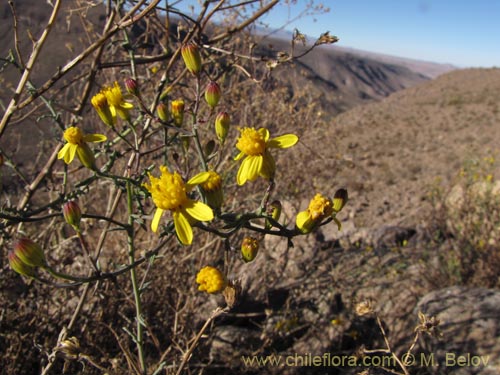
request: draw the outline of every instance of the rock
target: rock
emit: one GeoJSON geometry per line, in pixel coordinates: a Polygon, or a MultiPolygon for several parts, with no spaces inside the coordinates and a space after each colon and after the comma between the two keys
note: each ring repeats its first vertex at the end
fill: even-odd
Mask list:
{"type": "Polygon", "coordinates": [[[417,305],[417,311],[421,311],[429,317],[434,316],[440,320],[439,328],[442,333],[442,338],[433,340],[427,337],[425,339],[427,352],[433,354],[438,367],[428,367],[431,374],[470,375],[492,375],[500,373],[500,290],[454,286],[432,292],[424,296],[417,305]],[[459,361],[463,361],[464,365],[459,365],[459,361]]]}

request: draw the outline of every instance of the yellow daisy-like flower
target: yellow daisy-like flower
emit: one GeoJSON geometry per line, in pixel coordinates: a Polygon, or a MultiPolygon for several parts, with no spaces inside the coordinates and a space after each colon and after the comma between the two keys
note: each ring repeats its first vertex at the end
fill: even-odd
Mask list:
{"type": "Polygon", "coordinates": [[[196,277],[196,281],[199,285],[198,290],[213,294],[213,293],[217,293],[223,290],[227,284],[226,278],[224,276],[221,271],[216,268],[210,266],[206,266],[200,270],[196,277]]]}
{"type": "Polygon", "coordinates": [[[222,205],[223,201],[222,178],[217,172],[213,171],[208,171],[209,177],[205,182],[200,185],[206,198],[206,200],[210,207],[215,209],[219,209],[222,205]]]}
{"type": "Polygon", "coordinates": [[[87,144],[87,142],[102,142],[107,140],[106,136],[101,134],[84,134],[78,127],[68,127],[65,131],[63,136],[67,143],[63,147],[58,154],[58,159],[63,159],[66,164],[71,163],[76,155],[85,167],[92,169],[95,169],[95,160],[94,155],[87,144]]]}
{"type": "Polygon", "coordinates": [[[296,218],[296,225],[299,230],[303,233],[308,233],[312,231],[321,221],[333,214],[333,203],[331,199],[323,196],[320,194],[316,194],[314,198],[310,202],[308,209],[299,213],[296,218]]]}
{"type": "Polygon", "coordinates": [[[124,120],[129,121],[130,119],[130,110],[135,107],[131,103],[124,101],[122,93],[120,87],[115,80],[113,87],[106,87],[101,91],[105,96],[107,100],[111,114],[115,120],[117,115],[124,120]]]}
{"type": "Polygon", "coordinates": [[[145,188],[151,193],[153,201],[157,208],[151,226],[153,232],[157,232],[160,219],[165,210],[171,210],[176,232],[179,239],[182,244],[187,245],[191,244],[193,239],[193,233],[191,223],[198,221],[211,221],[214,217],[212,209],[207,205],[201,202],[190,199],[187,194],[197,185],[204,183],[209,179],[210,175],[208,172],[203,172],[195,176],[185,183],[177,172],[170,173],[167,167],[160,166],[161,176],[158,178],[149,174],[150,184],[144,184],[145,188]]]}
{"type": "Polygon", "coordinates": [[[113,117],[111,110],[106,97],[102,91],[92,97],[91,102],[93,106],[96,110],[99,116],[104,123],[109,126],[114,126],[116,116],[113,117]]]}
{"type": "Polygon", "coordinates": [[[268,129],[262,128],[258,130],[254,128],[243,128],[239,130],[241,134],[236,145],[240,152],[234,160],[239,160],[244,158],[237,175],[237,181],[239,185],[243,185],[247,181],[254,181],[259,175],[269,180],[274,177],[276,166],[273,158],[269,151],[270,148],[288,148],[296,144],[299,140],[297,136],[293,134],[287,134],[271,139],[268,129]]]}

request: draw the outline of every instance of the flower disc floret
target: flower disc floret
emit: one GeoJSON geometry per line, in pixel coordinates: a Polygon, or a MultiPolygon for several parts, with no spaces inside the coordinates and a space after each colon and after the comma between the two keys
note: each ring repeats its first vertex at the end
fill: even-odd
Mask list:
{"type": "Polygon", "coordinates": [[[211,192],[221,188],[222,184],[222,180],[220,176],[217,172],[213,171],[208,171],[209,176],[207,180],[207,181],[201,184],[202,189],[207,192],[211,192]]]}
{"type": "Polygon", "coordinates": [[[214,217],[212,209],[207,205],[201,202],[190,199],[187,194],[197,185],[201,184],[207,181],[209,177],[209,173],[205,172],[198,174],[185,183],[177,172],[170,173],[166,166],[160,167],[161,174],[160,178],[149,175],[150,183],[143,186],[151,193],[153,201],[157,208],[151,225],[152,231],[157,232],[160,220],[164,211],[168,210],[172,212],[176,232],[179,239],[182,244],[187,245],[191,244],[193,239],[193,234],[191,224],[197,221],[210,221],[214,217]]]}
{"type": "Polygon", "coordinates": [[[199,285],[198,290],[207,292],[212,294],[220,292],[224,289],[227,284],[226,280],[224,276],[221,271],[216,268],[210,266],[206,266],[200,270],[196,278],[196,282],[201,285],[199,285]]]}
{"type": "Polygon", "coordinates": [[[79,128],[75,127],[70,127],[64,131],[63,137],[67,142],[73,145],[82,145],[84,141],[84,137],[83,133],[79,128]]]}
{"type": "Polygon", "coordinates": [[[240,131],[241,135],[238,139],[236,146],[240,153],[236,156],[235,160],[243,159],[237,174],[237,181],[239,185],[243,185],[247,181],[253,181],[259,176],[268,179],[274,178],[276,168],[274,159],[268,150],[274,148],[278,148],[282,149],[291,147],[298,142],[298,137],[293,134],[287,134],[271,139],[268,129],[262,128],[257,130],[254,128],[242,128],[240,131]]]}
{"type": "Polygon", "coordinates": [[[105,87],[102,91],[106,98],[109,106],[110,112],[115,119],[117,115],[126,121],[130,120],[130,115],[129,111],[133,108],[132,104],[125,101],[122,94],[119,84],[115,81],[113,87],[105,87]]]}

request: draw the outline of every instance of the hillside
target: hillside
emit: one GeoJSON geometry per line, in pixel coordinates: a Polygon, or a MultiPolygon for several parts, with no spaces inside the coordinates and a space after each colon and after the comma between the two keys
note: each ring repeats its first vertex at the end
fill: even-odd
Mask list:
{"type": "Polygon", "coordinates": [[[498,155],[500,140],[500,102],[500,69],[470,69],[454,71],[443,75],[436,79],[396,93],[381,101],[352,109],[336,117],[323,129],[315,129],[303,135],[304,153],[314,150],[314,158],[307,163],[307,168],[315,173],[317,189],[327,191],[333,180],[336,185],[346,186],[352,194],[349,216],[354,227],[374,227],[384,224],[414,224],[425,217],[426,196],[430,189],[439,182],[445,186],[456,177],[463,164],[484,157],[498,155]],[[317,144],[326,142],[330,146],[318,149],[317,144]]]}

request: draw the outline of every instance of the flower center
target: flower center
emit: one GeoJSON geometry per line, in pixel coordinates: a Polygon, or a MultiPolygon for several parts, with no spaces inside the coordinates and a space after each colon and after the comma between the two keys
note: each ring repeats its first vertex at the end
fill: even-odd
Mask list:
{"type": "Polygon", "coordinates": [[[207,192],[211,192],[220,189],[222,184],[221,177],[217,173],[213,171],[208,171],[209,175],[210,175],[207,181],[201,184],[202,189],[207,192]]]}
{"type": "Polygon", "coordinates": [[[323,197],[321,194],[316,194],[314,198],[311,201],[308,208],[309,213],[314,221],[330,215],[333,213],[333,206],[332,201],[328,198],[323,197]]]}
{"type": "Polygon", "coordinates": [[[238,141],[236,146],[239,150],[247,155],[253,156],[258,155],[262,155],[265,150],[266,142],[264,138],[258,131],[253,128],[244,128],[240,129],[241,135],[238,141]]]}
{"type": "Polygon", "coordinates": [[[123,102],[123,98],[122,95],[121,90],[117,82],[114,82],[114,86],[112,87],[107,87],[103,89],[103,92],[109,104],[109,105],[118,106],[123,102]]]}
{"type": "Polygon", "coordinates": [[[107,107],[108,105],[108,103],[105,95],[101,92],[98,93],[92,97],[91,102],[95,109],[96,108],[102,109],[107,107]]]}
{"type": "Polygon", "coordinates": [[[63,136],[65,140],[69,143],[76,145],[81,145],[84,143],[83,138],[83,134],[81,130],[79,128],[75,127],[68,127],[70,128],[66,129],[63,136]]]}
{"type": "Polygon", "coordinates": [[[161,167],[161,174],[160,179],[150,175],[151,185],[145,185],[147,190],[149,190],[152,195],[152,199],[157,207],[164,210],[175,210],[185,204],[188,199],[185,185],[181,177],[178,173],[170,173],[166,167],[161,167]]]}

